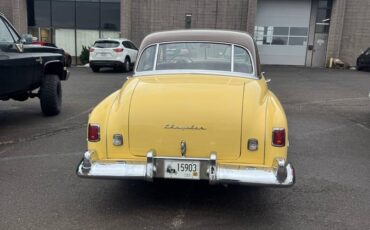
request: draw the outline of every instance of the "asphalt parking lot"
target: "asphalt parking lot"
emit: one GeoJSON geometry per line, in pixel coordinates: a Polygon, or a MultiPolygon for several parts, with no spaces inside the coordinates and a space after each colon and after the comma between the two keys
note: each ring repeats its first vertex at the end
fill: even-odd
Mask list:
{"type": "Polygon", "coordinates": [[[86,148],[85,137],[86,121],[91,108],[112,92],[120,87],[127,77],[123,74],[109,71],[94,74],[88,68],[72,68],[70,80],[63,83],[63,112],[57,117],[42,117],[38,100],[0,102],[0,229],[277,229],[370,229],[370,100],[368,96],[370,89],[370,73],[344,70],[311,69],[296,67],[278,67],[270,66],[263,69],[271,80],[270,87],[278,96],[286,110],[289,124],[290,149],[289,158],[296,168],[297,180],[295,186],[287,189],[242,187],[238,186],[210,186],[205,183],[174,181],[164,181],[153,183],[113,180],[91,180],[78,178],[75,174],[75,168],[86,148]]]}

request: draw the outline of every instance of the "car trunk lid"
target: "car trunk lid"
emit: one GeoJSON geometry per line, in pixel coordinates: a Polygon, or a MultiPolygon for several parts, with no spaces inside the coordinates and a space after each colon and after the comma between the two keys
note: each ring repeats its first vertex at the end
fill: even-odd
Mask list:
{"type": "Polygon", "coordinates": [[[148,77],[140,79],[132,96],[129,114],[129,146],[131,154],[138,156],[145,156],[150,149],[155,149],[158,156],[178,157],[184,155],[188,157],[201,157],[208,158],[211,152],[216,152],[218,159],[229,160],[237,159],[240,155],[241,125],[243,102],[244,81],[242,79],[219,76],[191,75],[180,75],[176,76],[148,77]],[[186,143],[186,153],[181,151],[181,143],[186,143]]]}

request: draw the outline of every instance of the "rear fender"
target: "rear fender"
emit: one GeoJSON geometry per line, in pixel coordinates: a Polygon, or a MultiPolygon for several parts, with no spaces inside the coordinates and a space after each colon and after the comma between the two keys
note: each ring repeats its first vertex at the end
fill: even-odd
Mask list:
{"type": "Polygon", "coordinates": [[[287,159],[287,152],[289,144],[288,135],[288,125],[284,109],[275,94],[270,91],[268,91],[267,95],[268,99],[266,111],[266,115],[265,148],[265,166],[272,166],[273,162],[276,157],[280,158],[287,159]],[[272,145],[272,133],[274,128],[284,128],[286,133],[286,145],[283,147],[276,147],[272,145]]]}

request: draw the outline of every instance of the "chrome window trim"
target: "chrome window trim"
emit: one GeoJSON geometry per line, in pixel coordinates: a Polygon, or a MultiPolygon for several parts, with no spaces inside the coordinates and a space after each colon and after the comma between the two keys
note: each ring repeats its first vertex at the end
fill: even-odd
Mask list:
{"type": "Polygon", "coordinates": [[[185,73],[194,74],[208,74],[223,75],[228,76],[243,77],[255,79],[260,79],[256,75],[256,68],[253,57],[249,49],[242,45],[238,44],[210,41],[198,41],[171,41],[167,42],[155,43],[150,44],[143,48],[139,54],[137,64],[134,71],[133,77],[140,76],[144,76],[162,74],[187,74],[185,73]],[[221,44],[230,45],[232,49],[231,50],[231,71],[202,70],[190,69],[186,70],[184,69],[176,70],[156,70],[157,61],[159,48],[159,45],[164,44],[172,44],[174,43],[206,43],[221,44]],[[235,46],[240,47],[247,51],[250,57],[252,68],[252,73],[249,74],[240,72],[234,72],[234,50],[235,46]],[[137,68],[141,59],[142,54],[149,46],[156,46],[156,49],[154,61],[154,65],[152,71],[141,71],[137,72],[137,68]]]}
{"type": "MultiPolygon", "coordinates": [[[[234,49],[235,45],[233,44],[232,43],[231,58],[231,72],[234,72],[234,64],[235,66],[234,59],[234,49]]],[[[252,65],[253,70],[254,72],[254,69],[252,65]]]]}
{"type": "Polygon", "coordinates": [[[137,73],[135,73],[133,77],[147,76],[154,75],[162,75],[181,74],[194,74],[213,75],[219,75],[226,76],[239,77],[250,78],[258,80],[261,79],[254,75],[237,72],[223,71],[203,70],[159,70],[157,71],[145,71],[137,73]]]}
{"type": "MultiPolygon", "coordinates": [[[[156,66],[158,57],[159,45],[157,42],[156,47],[155,54],[153,67],[153,71],[156,71],[156,66]]],[[[143,72],[145,72],[144,70],[143,72]]]]}

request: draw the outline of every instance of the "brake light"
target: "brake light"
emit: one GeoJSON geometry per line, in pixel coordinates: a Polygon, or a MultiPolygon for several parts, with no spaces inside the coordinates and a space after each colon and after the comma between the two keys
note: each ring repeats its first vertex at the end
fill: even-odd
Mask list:
{"type": "Polygon", "coordinates": [[[97,124],[89,124],[88,127],[88,141],[92,142],[96,142],[100,141],[100,126],[97,124]]]}
{"type": "Polygon", "coordinates": [[[125,49],[121,48],[114,48],[114,51],[117,52],[121,52],[125,49]]]}
{"type": "Polygon", "coordinates": [[[94,52],[96,50],[94,48],[90,48],[89,51],[90,52],[94,52]]]}
{"type": "Polygon", "coordinates": [[[278,147],[284,147],[286,143],[286,133],[284,128],[274,128],[272,134],[272,145],[278,147]]]}

